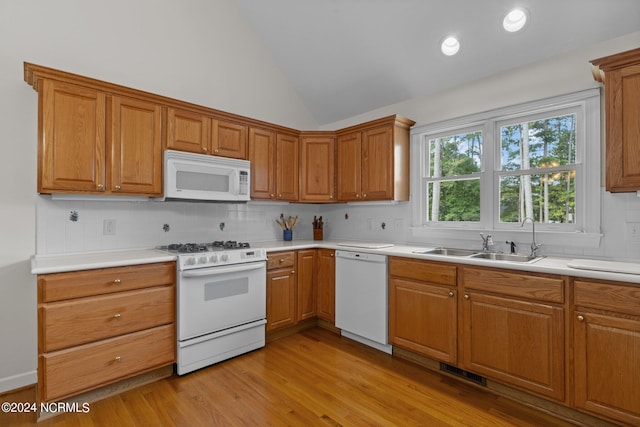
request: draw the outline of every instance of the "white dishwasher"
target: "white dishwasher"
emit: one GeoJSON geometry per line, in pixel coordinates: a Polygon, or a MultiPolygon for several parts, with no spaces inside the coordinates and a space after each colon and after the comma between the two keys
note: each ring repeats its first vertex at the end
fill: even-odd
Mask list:
{"type": "Polygon", "coordinates": [[[336,304],[335,325],[342,330],[342,335],[390,354],[392,353],[392,347],[388,342],[388,300],[387,277],[387,256],[371,253],[336,250],[336,273],[335,296],[336,304]]]}

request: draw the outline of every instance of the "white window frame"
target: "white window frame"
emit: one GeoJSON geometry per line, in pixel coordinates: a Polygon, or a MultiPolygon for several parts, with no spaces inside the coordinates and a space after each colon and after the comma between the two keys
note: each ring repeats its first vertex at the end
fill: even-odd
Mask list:
{"type": "Polygon", "coordinates": [[[498,212],[499,177],[504,174],[500,169],[500,125],[528,121],[540,117],[548,117],[575,112],[577,116],[576,139],[577,148],[576,167],[576,224],[548,224],[536,223],[536,230],[547,244],[560,244],[566,246],[596,248],[600,246],[600,179],[601,173],[600,92],[599,87],[573,93],[497,109],[437,123],[413,127],[411,131],[412,184],[412,235],[420,240],[441,241],[445,238],[461,240],[477,240],[479,232],[508,237],[522,233],[531,233],[529,225],[524,228],[519,224],[499,223],[498,212]],[[424,175],[428,168],[428,141],[435,137],[463,132],[471,128],[481,129],[483,137],[483,156],[480,182],[481,202],[481,216],[479,222],[424,222],[426,206],[426,181],[424,175]]]}

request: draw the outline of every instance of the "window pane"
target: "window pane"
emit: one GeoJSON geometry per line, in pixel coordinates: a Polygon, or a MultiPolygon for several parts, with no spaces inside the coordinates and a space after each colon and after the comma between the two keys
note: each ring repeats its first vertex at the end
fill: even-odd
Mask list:
{"type": "Polygon", "coordinates": [[[576,160],[576,114],[555,117],[505,126],[500,127],[501,143],[501,170],[505,171],[514,170],[525,170],[531,168],[557,167],[568,164],[574,164],[576,160]]]}
{"type": "Polygon", "coordinates": [[[467,175],[472,173],[481,171],[482,145],[482,131],[465,133],[439,138],[429,139],[429,150],[430,158],[429,177],[441,177],[467,175]]]}
{"type": "Polygon", "coordinates": [[[427,221],[463,221],[480,222],[480,179],[465,180],[437,182],[429,182],[427,186],[427,221]]]}
{"type": "Polygon", "coordinates": [[[509,223],[520,222],[527,217],[532,217],[536,222],[549,223],[576,224],[575,201],[576,197],[575,186],[575,171],[563,171],[554,173],[513,176],[500,176],[500,203],[499,207],[501,223],[509,223]]]}

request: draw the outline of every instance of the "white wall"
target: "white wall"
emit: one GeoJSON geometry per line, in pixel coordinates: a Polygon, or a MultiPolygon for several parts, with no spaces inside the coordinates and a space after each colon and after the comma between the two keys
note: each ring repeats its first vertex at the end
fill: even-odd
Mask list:
{"type": "Polygon", "coordinates": [[[30,62],[147,91],[294,128],[316,129],[316,123],[230,0],[109,0],[32,0],[26,1],[2,0],[0,6],[0,137],[0,267],[0,392],[36,382],[36,294],[35,279],[30,273],[29,257],[36,252],[35,224],[36,184],[37,93],[23,81],[23,61],[30,62]]]}

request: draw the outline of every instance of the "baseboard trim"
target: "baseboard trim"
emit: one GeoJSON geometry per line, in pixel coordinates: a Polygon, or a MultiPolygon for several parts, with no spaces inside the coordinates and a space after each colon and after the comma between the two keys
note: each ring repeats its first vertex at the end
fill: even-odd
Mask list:
{"type": "Polygon", "coordinates": [[[6,393],[36,384],[37,384],[37,370],[33,370],[28,372],[0,379],[0,394],[6,393]]]}

